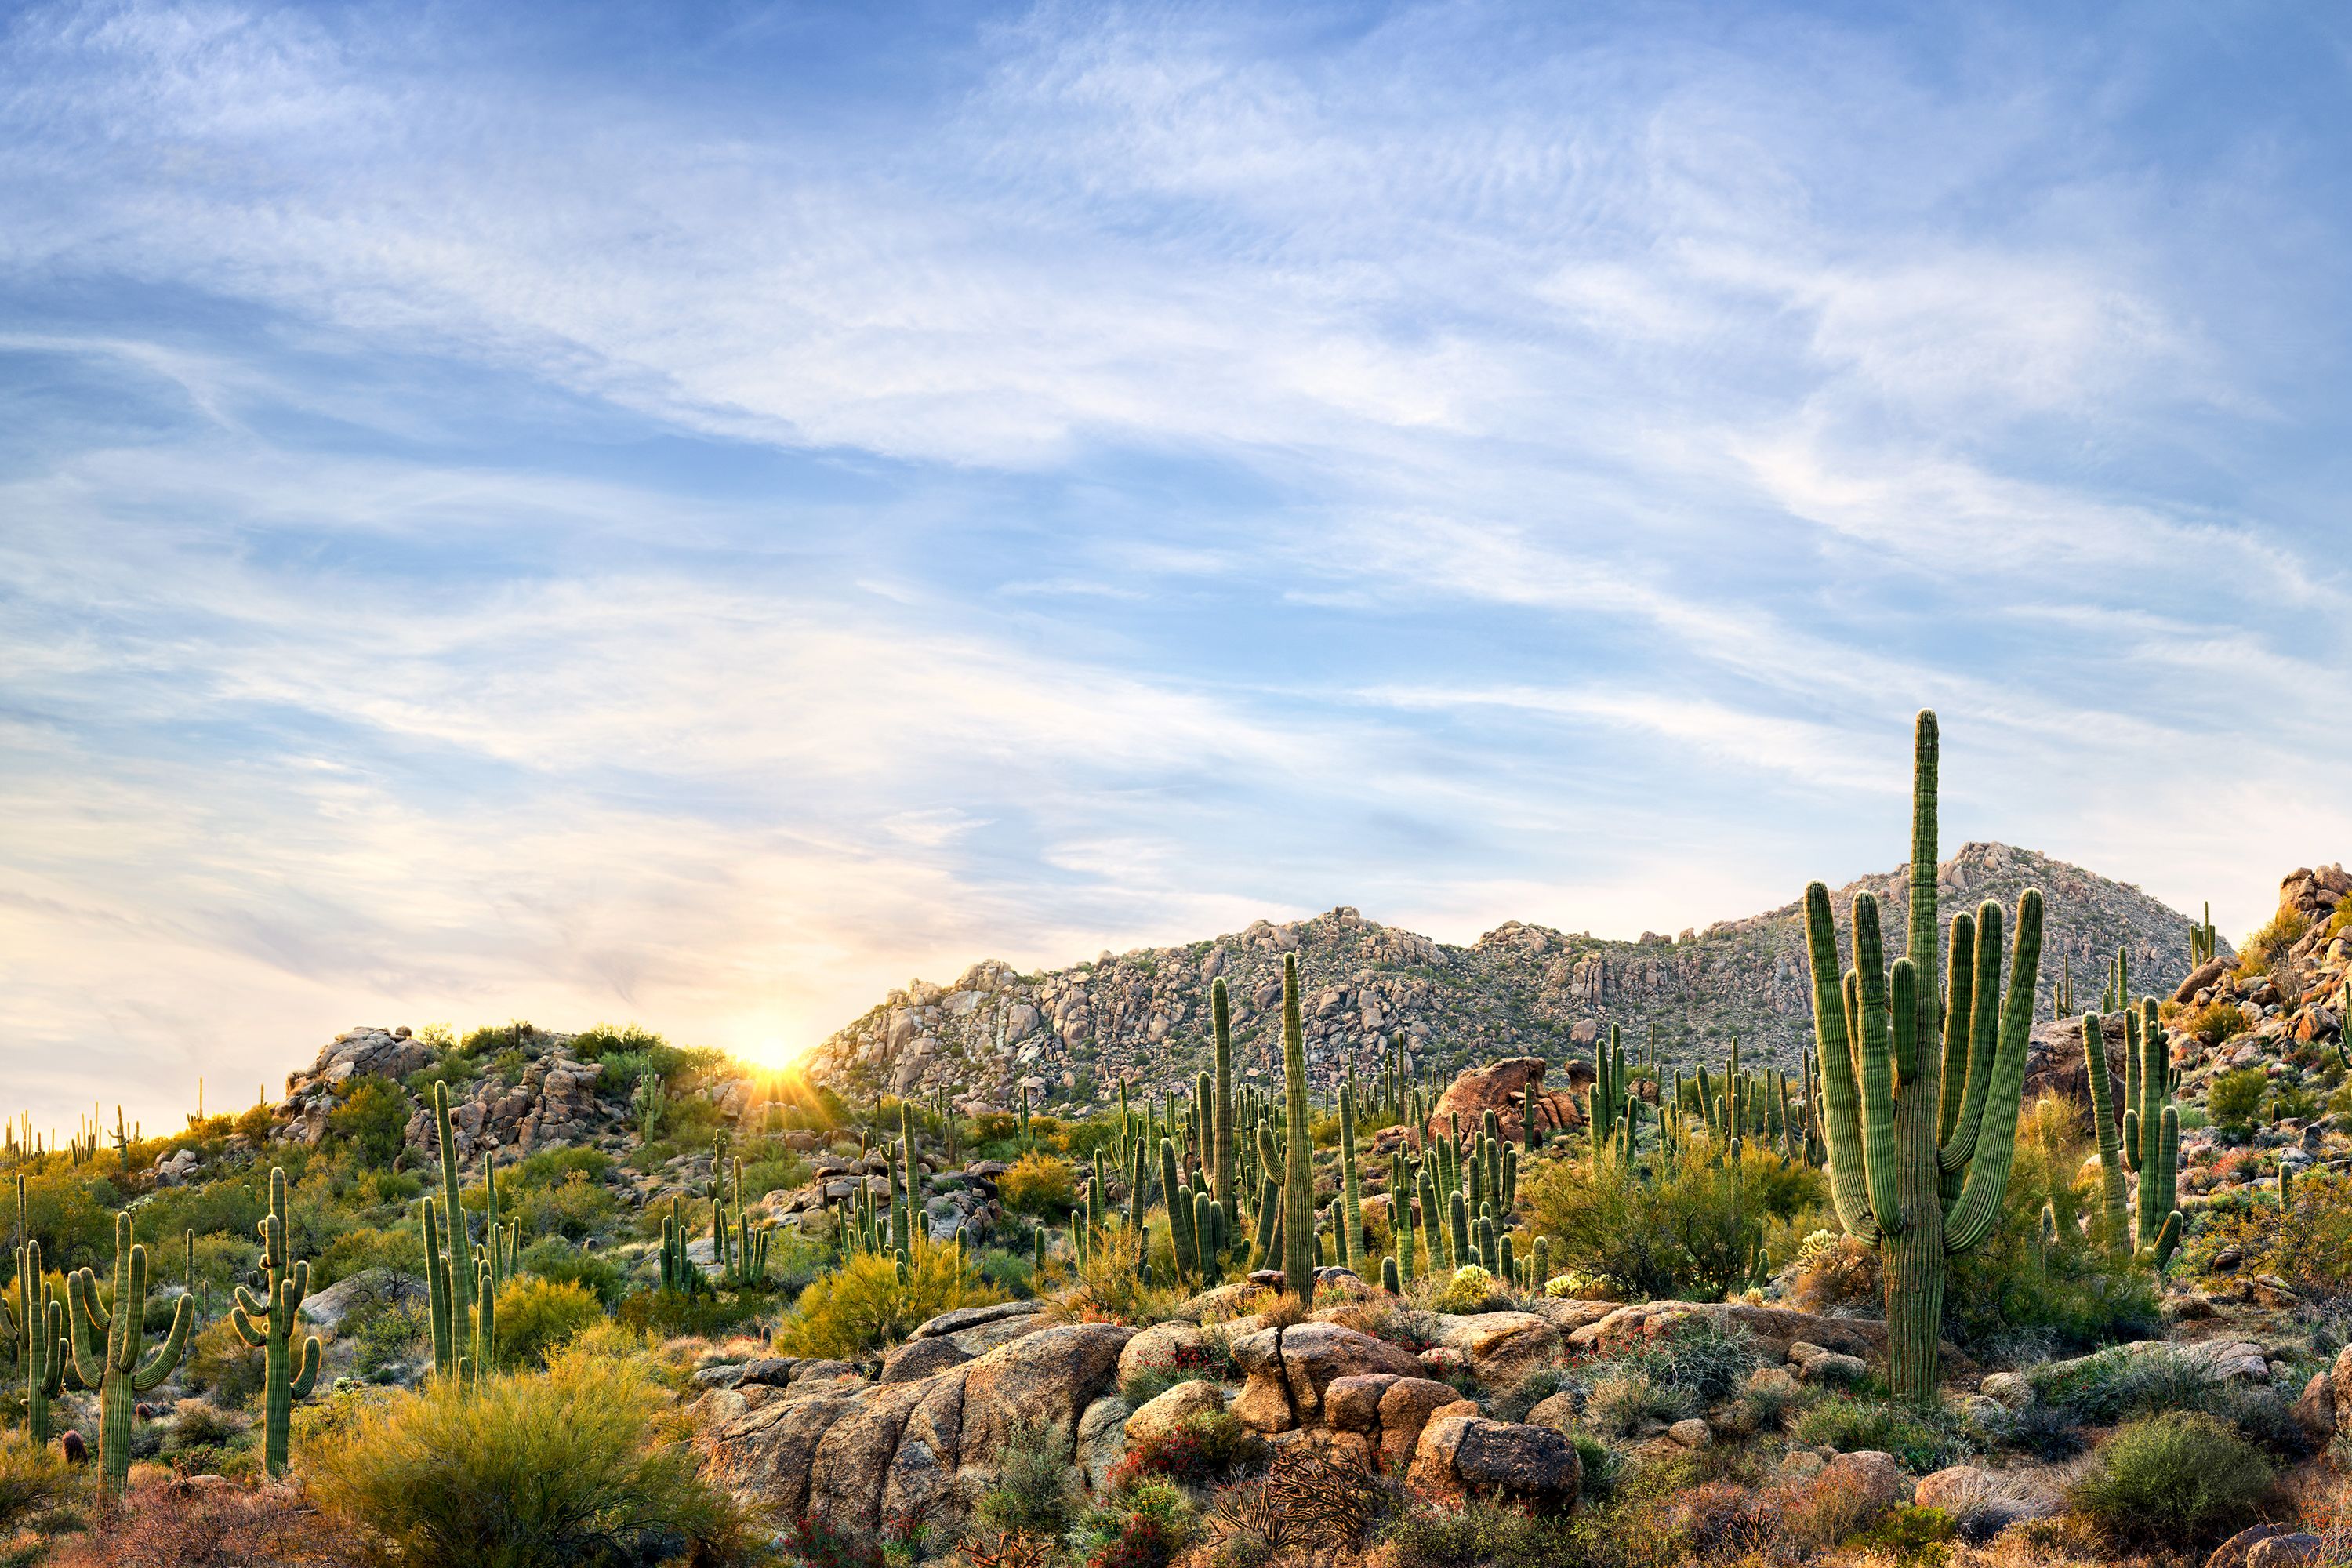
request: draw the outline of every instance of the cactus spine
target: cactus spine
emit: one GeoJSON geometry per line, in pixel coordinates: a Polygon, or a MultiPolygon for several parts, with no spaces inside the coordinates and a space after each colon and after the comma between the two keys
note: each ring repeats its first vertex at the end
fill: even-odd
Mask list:
{"type": "Polygon", "coordinates": [[[1312,1148],[1297,954],[1284,954],[1282,1036],[1284,1052],[1286,1137],[1284,1259],[1285,1287],[1303,1304],[1311,1306],[1314,1291],[1312,1148]]]}
{"type": "Polygon", "coordinates": [[[147,1298],[146,1248],[135,1242],[132,1218],[127,1211],[117,1215],[111,1310],[100,1307],[97,1276],[86,1266],[68,1278],[74,1369],[82,1384],[100,1390],[100,1439],[102,1487],[108,1497],[121,1497],[129,1470],[131,1426],[136,1417],[134,1395],[154,1388],[167,1378],[182,1358],[194,1313],[194,1300],[183,1294],[175,1304],[169,1336],[142,1363],[143,1321],[147,1298]]]}
{"type": "Polygon", "coordinates": [[[0,1302],[0,1322],[15,1344],[18,1367],[25,1378],[27,1436],[35,1446],[46,1445],[49,1436],[49,1401],[60,1392],[69,1355],[66,1302],[53,1296],[43,1274],[41,1244],[30,1236],[26,1222],[26,1179],[20,1173],[16,1178],[18,1244],[15,1258],[18,1285],[17,1308],[13,1317],[0,1302]]]}
{"type": "Polygon", "coordinates": [[[1933,712],[1921,712],[1916,731],[1907,954],[1885,967],[1875,897],[1859,893],[1853,902],[1854,970],[1842,977],[1828,889],[1816,881],[1806,889],[1805,913],[1832,1197],[1846,1232],[1879,1247],[1883,1261],[1893,1390],[1898,1398],[1924,1405],[1937,1398],[1937,1365],[1947,1257],[1977,1247],[1996,1223],[2011,1167],[2041,948],[2043,900],[2032,889],[2020,898],[2006,997],[2000,995],[2000,907],[1989,901],[1977,911],[1969,992],[1956,994],[1943,1040],[1937,1045],[1937,729],[1933,712]],[[1950,1140],[1938,1141],[1944,1072],[1966,1073],[1950,1140]],[[1946,1204],[1946,1173],[1962,1173],[1958,1194],[1946,1204]]]}
{"type": "Polygon", "coordinates": [[[307,1292],[309,1261],[291,1259],[285,1173],[280,1167],[272,1167],[269,1214],[258,1222],[268,1294],[267,1306],[240,1284],[229,1318],[242,1342],[265,1351],[265,1468],[269,1478],[282,1478],[287,1467],[291,1404],[311,1392],[319,1371],[321,1342],[315,1335],[304,1337],[297,1367],[293,1345],[299,1305],[307,1292]]]}

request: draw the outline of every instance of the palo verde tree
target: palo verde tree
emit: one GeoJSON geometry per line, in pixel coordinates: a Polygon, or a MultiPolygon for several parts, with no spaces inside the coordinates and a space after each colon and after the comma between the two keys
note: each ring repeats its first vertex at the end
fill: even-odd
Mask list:
{"type": "Polygon", "coordinates": [[[1922,710],[1916,721],[1906,953],[1885,966],[1875,896],[1857,893],[1853,909],[1854,966],[1842,973],[1828,889],[1819,881],[1808,886],[1804,905],[1833,1205],[1846,1232],[1879,1248],[1883,1264],[1891,1379],[1897,1398],[1928,1404],[1937,1397],[1937,1361],[1947,1258],[1979,1245],[1996,1225],[2011,1166],[2035,994],[2042,922],[2042,894],[2030,889],[2020,897],[2006,995],[2001,993],[2000,907],[1990,900],[1953,921],[1952,988],[1940,1009],[1937,884],[1938,730],[1934,713],[1922,710]]]}

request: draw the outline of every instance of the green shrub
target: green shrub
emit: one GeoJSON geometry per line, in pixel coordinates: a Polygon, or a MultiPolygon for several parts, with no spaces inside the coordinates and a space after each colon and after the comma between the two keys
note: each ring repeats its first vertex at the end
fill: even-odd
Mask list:
{"type": "Polygon", "coordinates": [[[1432,1300],[1432,1308],[1441,1314],[1475,1314],[1486,1310],[1497,1293],[1497,1284],[1493,1275],[1478,1264],[1467,1264],[1454,1270],[1445,1285],[1432,1300]]]}
{"type": "Polygon", "coordinates": [[[1832,1447],[1842,1452],[1880,1451],[1891,1454],[1907,1468],[1921,1474],[1948,1466],[1970,1451],[1970,1446],[1958,1421],[1943,1410],[1927,1410],[1874,1398],[1831,1395],[1810,1406],[1800,1415],[1792,1431],[1801,1444],[1832,1447]]]}
{"type": "Polygon", "coordinates": [[[373,1164],[388,1165],[401,1149],[411,1110],[405,1094],[381,1078],[364,1077],[343,1101],[327,1114],[329,1133],[351,1142],[364,1159],[373,1164]]]}
{"type": "Polygon", "coordinates": [[[19,1430],[0,1431],[0,1532],[8,1532],[79,1496],[79,1479],[55,1444],[36,1447],[19,1430]]]}
{"type": "Polygon", "coordinates": [[[1390,1519],[1381,1539],[1396,1548],[1399,1561],[1421,1568],[1587,1568],[1596,1555],[1586,1551],[1572,1517],[1538,1514],[1509,1505],[1474,1498],[1457,1508],[1419,1505],[1402,1509],[1390,1519]]]}
{"type": "Polygon", "coordinates": [[[1551,1239],[1555,1269],[1607,1280],[1640,1297],[1717,1300],[1747,1285],[1759,1222],[1790,1236],[1821,1226],[1826,1191],[1821,1173],[1751,1140],[1735,1167],[1718,1168],[1707,1149],[1695,1144],[1675,1161],[1655,1152],[1643,1156],[1643,1165],[1664,1164],[1654,1181],[1626,1180],[1612,1167],[1595,1173],[1590,1162],[1549,1161],[1520,1184],[1532,1230],[1551,1239]]]}
{"type": "Polygon", "coordinates": [[[1000,1532],[1055,1537],[1063,1533],[1076,1512],[1078,1495],[1069,1457],[1069,1441],[1066,1426],[1021,1424],[1007,1433],[995,1457],[995,1481],[976,1504],[975,1514],[983,1526],[1000,1532]]]}
{"type": "Polygon", "coordinates": [[[2230,1532],[2253,1519],[2274,1478],[2269,1460],[2242,1437],[2202,1411],[2170,1411],[2128,1423],[2105,1445],[2069,1497],[2074,1507],[2115,1538],[2176,1550],[2230,1532]]]}
{"type": "Polygon", "coordinates": [[[1243,1469],[1263,1465],[1270,1451],[1265,1442],[1227,1411],[1202,1411],[1191,1415],[1165,1433],[1131,1441],[1125,1457],[1111,1472],[1114,1486],[1146,1477],[1161,1477],[1189,1485],[1203,1485],[1231,1478],[1243,1469]]]}
{"type": "Polygon", "coordinates": [[[2298,909],[2283,902],[2270,921],[2249,935],[2241,946],[2237,973],[2246,976],[2273,973],[2277,965],[2285,960],[2293,945],[2309,931],[2310,919],[2298,909]]]}
{"type": "Polygon", "coordinates": [[[314,1291],[372,1268],[384,1268],[402,1279],[421,1287],[424,1280],[424,1252],[421,1239],[414,1225],[383,1228],[362,1226],[343,1232],[311,1259],[311,1287],[314,1291]]]}
{"type": "Polygon", "coordinates": [[[2207,1110],[2217,1126],[2226,1131],[2242,1133],[2252,1123],[2270,1086],[2268,1077],[2259,1067],[2248,1067],[2227,1071],[2216,1077],[2209,1086],[2207,1110]]]}
{"type": "Polygon", "coordinates": [[[516,1261],[522,1271],[553,1282],[580,1284],[592,1291],[609,1309],[618,1304],[626,1288],[625,1275],[618,1264],[599,1254],[585,1251],[561,1237],[543,1237],[526,1247],[516,1261]]]}
{"type": "Polygon", "coordinates": [[[610,1189],[591,1180],[586,1174],[574,1171],[559,1185],[533,1189],[520,1194],[512,1210],[523,1222],[525,1232],[535,1237],[560,1236],[576,1241],[612,1227],[619,1214],[619,1205],[610,1189]]]}
{"type": "Polygon", "coordinates": [[[216,1403],[232,1407],[244,1407],[261,1389],[265,1373],[263,1351],[246,1345],[229,1321],[225,1318],[190,1336],[180,1375],[182,1383],[194,1393],[209,1393],[216,1403]]]}
{"type": "Polygon", "coordinates": [[[803,1291],[792,1317],[776,1335],[780,1353],[852,1360],[870,1356],[900,1341],[924,1321],[950,1310],[1003,1300],[1001,1294],[981,1281],[958,1247],[934,1245],[917,1237],[908,1279],[900,1280],[895,1258],[868,1254],[852,1257],[835,1273],[817,1279],[803,1291]]]}
{"type": "Polygon", "coordinates": [[[413,1300],[386,1307],[346,1323],[345,1334],[354,1342],[354,1372],[368,1381],[383,1381],[420,1361],[429,1352],[429,1311],[425,1302],[413,1300]]]}
{"type": "Polygon", "coordinates": [[[560,1187],[574,1175],[603,1183],[616,1169],[616,1162],[605,1152],[587,1145],[538,1152],[519,1162],[501,1182],[501,1186],[522,1189],[560,1187]]]}
{"type": "Polygon", "coordinates": [[[399,1562],[479,1563],[487,1568],[606,1568],[680,1558],[722,1560],[747,1548],[745,1521],[729,1495],[701,1479],[693,1456],[664,1432],[668,1401],[639,1362],[616,1357],[558,1355],[545,1373],[500,1375],[474,1389],[441,1384],[357,1411],[341,1432],[322,1435],[308,1451],[309,1494],[327,1511],[381,1539],[399,1562]]]}
{"type": "Polygon", "coordinates": [[[1186,1491],[1171,1481],[1140,1478],[1113,1488],[1095,1505],[1086,1510],[1071,1533],[1072,1542],[1091,1568],[1161,1568],[1185,1545],[1198,1515],[1186,1491]]]}
{"type": "Polygon", "coordinates": [[[496,1308],[499,1357],[505,1365],[521,1367],[544,1365],[550,1352],[591,1322],[603,1320],[604,1311],[595,1295],[583,1285],[524,1276],[499,1292],[496,1308]]]}
{"type": "Polygon", "coordinates": [[[2179,1029],[2209,1046],[2217,1046],[2249,1030],[2252,1023],[2235,1002],[2217,1001],[2185,1015],[2179,1023],[2179,1029]]]}
{"type": "Polygon", "coordinates": [[[746,1293],[689,1295],[649,1288],[628,1294],[614,1314],[619,1323],[630,1331],[660,1338],[677,1336],[723,1338],[753,1324],[769,1307],[761,1296],[746,1293]]]}
{"type": "Polygon", "coordinates": [[[1491,1400],[1488,1413],[1493,1418],[1513,1423],[1523,1422],[1528,1412],[1544,1400],[1572,1385],[1564,1371],[1551,1367],[1538,1367],[1525,1374],[1509,1389],[1491,1400]]]}

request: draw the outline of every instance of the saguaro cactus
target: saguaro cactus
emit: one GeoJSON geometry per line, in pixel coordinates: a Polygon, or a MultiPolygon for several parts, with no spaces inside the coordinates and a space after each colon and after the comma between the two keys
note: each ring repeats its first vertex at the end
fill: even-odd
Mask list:
{"type": "Polygon", "coordinates": [[[1350,1062],[1340,1106],[1341,1137],[1341,1211],[1336,1227],[1339,1265],[1358,1268],[1365,1258],[1361,1215],[1361,1191],[1359,1181],[1356,1153],[1355,1082],[1350,1062]]]}
{"type": "MultiPolygon", "coordinates": [[[[445,1081],[434,1084],[434,1100],[442,1181],[442,1209],[446,1253],[441,1264],[441,1282],[451,1334],[448,1346],[451,1357],[444,1370],[453,1374],[457,1367],[454,1346],[468,1326],[475,1271],[471,1263],[471,1244],[462,1205],[458,1163],[445,1081]]],[[[434,1271],[434,1253],[427,1251],[428,1275],[434,1271]]],[[[436,1344],[436,1368],[443,1347],[436,1344]]]]}
{"type": "Polygon", "coordinates": [[[265,1350],[265,1468],[271,1478],[283,1476],[287,1465],[291,1403],[311,1392],[319,1371],[321,1342],[314,1334],[302,1341],[298,1371],[292,1344],[299,1304],[307,1293],[309,1263],[291,1260],[285,1173],[273,1166],[269,1213],[257,1226],[262,1239],[268,1293],[267,1306],[239,1284],[230,1319],[236,1333],[247,1345],[265,1350]]]}
{"type": "Polygon", "coordinates": [[[1937,728],[1934,713],[1922,711],[1916,723],[1907,955],[1885,967],[1875,897],[1859,893],[1853,903],[1854,971],[1842,976],[1828,889],[1818,881],[1807,889],[1804,905],[1833,1204],[1845,1231],[1879,1247],[1883,1260],[1892,1387],[1898,1398],[1927,1404],[1937,1396],[1937,1365],[1947,1258],[1980,1244],[1997,1221],[2011,1166],[2040,957],[2043,900],[2032,889],[2020,897],[2006,997],[2001,995],[2000,907],[1988,900],[1976,914],[1969,989],[1956,991],[1943,1010],[1943,1045],[1937,1049],[1937,728]],[[1949,1138],[1937,1140],[1944,1074],[1966,1073],[1949,1138]],[[1945,1199],[1945,1173],[1964,1173],[1958,1195],[1945,1199]]]}
{"type": "Polygon", "coordinates": [[[1297,954],[1284,954],[1282,1035],[1284,1054],[1286,1128],[1283,1264],[1286,1288],[1304,1305],[1311,1306],[1314,1292],[1312,1146],[1297,954]]]}
{"type": "Polygon", "coordinates": [[[2176,1207],[2179,1127],[2177,1108],[2171,1103],[2169,1060],[2154,999],[2146,999],[2126,1035],[2137,1072],[2127,1075],[2127,1087],[2138,1090],[2140,1104],[2125,1109],[2122,1141],[2133,1146],[2127,1153],[2119,1142],[2117,1122],[2107,1074],[2104,1033],[2098,1015],[2084,1015],[2081,1028],[2102,1176],[2102,1226],[2111,1249],[2162,1270],[2179,1244],[2184,1219],[2176,1207]],[[2136,1225],[2126,1195],[2125,1173],[2126,1168],[2138,1172],[2136,1225]]]}
{"type": "Polygon", "coordinates": [[[1232,1048],[1226,983],[1221,975],[1213,982],[1211,995],[1215,1068],[1212,1167],[1212,1187],[1214,1203],[1229,1216],[1238,1214],[1235,1163],[1235,1112],[1231,1068],[1232,1048]]]}
{"type": "Polygon", "coordinates": [[[165,1380],[182,1359],[194,1313],[194,1300],[183,1294],[175,1303],[171,1330],[164,1342],[142,1363],[148,1280],[145,1247],[135,1242],[131,1215],[124,1211],[117,1215],[111,1310],[101,1307],[96,1274],[86,1267],[68,1277],[76,1376],[100,1394],[100,1439],[102,1485],[108,1496],[121,1496],[127,1479],[136,1394],[147,1392],[165,1380]]]}
{"type": "Polygon", "coordinates": [[[18,1286],[17,1310],[13,1314],[0,1301],[0,1325],[15,1344],[17,1364],[25,1378],[27,1436],[37,1446],[47,1444],[49,1435],[49,1401],[60,1392],[69,1354],[66,1303],[53,1295],[44,1277],[41,1244],[29,1235],[26,1215],[26,1180],[22,1173],[16,1177],[17,1232],[20,1238],[15,1256],[18,1286]]]}

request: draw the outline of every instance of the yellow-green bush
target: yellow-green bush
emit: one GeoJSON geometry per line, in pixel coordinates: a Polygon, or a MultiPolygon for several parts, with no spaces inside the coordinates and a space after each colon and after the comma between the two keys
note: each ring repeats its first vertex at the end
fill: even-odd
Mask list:
{"type": "Polygon", "coordinates": [[[1654,1152],[1641,1157],[1642,1172],[1625,1173],[1614,1162],[1549,1162],[1519,1184],[1532,1231],[1551,1237],[1553,1260],[1574,1272],[1607,1279],[1626,1291],[1660,1300],[1692,1295],[1712,1300],[1746,1286],[1759,1237],[1781,1247],[1779,1257],[1793,1250],[1798,1236],[1823,1225],[1826,1191],[1821,1173],[1750,1141],[1737,1164],[1717,1166],[1709,1149],[1695,1144],[1674,1161],[1654,1152]]]}
{"type": "Polygon", "coordinates": [[[1065,1160],[1033,1151],[1021,1156],[998,1179],[999,1195],[1007,1207],[1043,1217],[1059,1218],[1067,1215],[1076,1203],[1076,1190],[1070,1167],[1065,1160]]]}
{"type": "Polygon", "coordinates": [[[323,1510],[383,1543],[391,1562],[473,1564],[482,1568],[607,1568],[653,1561],[724,1562],[744,1551],[748,1522],[729,1495],[703,1481],[691,1453],[667,1431],[670,1402],[639,1360],[559,1352],[544,1373],[499,1375],[469,1391],[444,1383],[357,1410],[342,1429],[323,1434],[302,1455],[310,1495],[323,1510]]]}
{"type": "Polygon", "coordinates": [[[2253,1519],[2275,1478],[2269,1461],[2250,1443],[2208,1414],[2176,1409],[2126,1424],[2098,1452],[2094,1466],[2075,1485],[2069,1501],[2114,1537],[2177,1551],[2227,1533],[2253,1519]]]}
{"type": "Polygon", "coordinates": [[[0,1431],[0,1533],[10,1531],[79,1494],[77,1477],[55,1444],[34,1446],[20,1430],[0,1431]]]}
{"type": "Polygon", "coordinates": [[[499,1358],[508,1366],[525,1367],[544,1365],[550,1352],[592,1322],[602,1321],[604,1313],[596,1295],[583,1284],[524,1276],[499,1292],[496,1319],[499,1358]]]}
{"type": "Polygon", "coordinates": [[[867,1356],[901,1341],[925,1321],[952,1309],[1003,1300],[1004,1297],[967,1267],[961,1250],[950,1246],[937,1246],[917,1237],[907,1279],[901,1279],[893,1256],[861,1254],[847,1260],[840,1269],[810,1284],[800,1296],[793,1318],[779,1330],[775,1340],[781,1351],[793,1355],[853,1359],[867,1356]]]}

